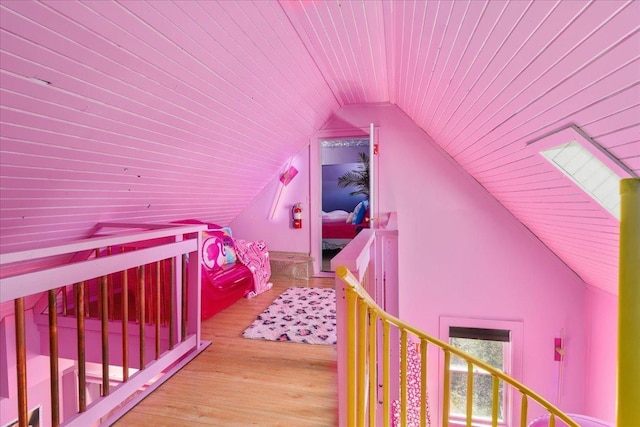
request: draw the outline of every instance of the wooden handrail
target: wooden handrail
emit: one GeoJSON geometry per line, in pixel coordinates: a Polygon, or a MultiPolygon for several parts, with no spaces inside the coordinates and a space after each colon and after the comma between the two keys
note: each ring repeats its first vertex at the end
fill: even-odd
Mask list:
{"type": "Polygon", "coordinates": [[[0,302],[13,301],[16,320],[16,394],[12,397],[18,407],[18,425],[26,427],[29,404],[27,374],[33,363],[27,356],[24,297],[43,294],[47,301],[46,305],[34,306],[34,317],[28,327],[38,327],[41,333],[48,333],[49,353],[44,348],[42,356],[49,356],[52,425],[80,426],[111,422],[159,385],[210,344],[200,340],[199,320],[200,288],[199,265],[201,245],[200,233],[207,225],[99,224],[100,228],[113,228],[126,232],[95,237],[51,247],[0,255],[0,302]],[[61,403],[59,375],[72,374],[59,368],[58,361],[62,358],[76,358],[77,389],[74,393],[78,412],[65,412],[61,403]],[[130,376],[129,359],[129,321],[139,321],[138,338],[140,363],[130,376]],[[122,321],[122,377],[118,378],[119,373],[118,341],[112,336],[112,322],[122,321]],[[98,367],[101,362],[102,369],[100,398],[87,391],[91,378],[101,375],[90,370],[92,366],[98,367]],[[129,319],[129,302],[139,304],[138,319],[129,319]],[[75,349],[67,345],[58,347],[58,340],[62,332],[75,349]],[[131,284],[132,302],[127,298],[134,271],[139,281],[131,284]],[[155,352],[145,349],[155,337],[155,352]],[[181,271],[175,267],[178,259],[182,260],[181,271]],[[133,288],[140,288],[138,295],[133,295],[133,288]],[[67,294],[67,288],[71,285],[74,292],[67,294]],[[116,292],[121,292],[122,297],[116,299],[116,292]],[[131,228],[147,229],[132,232],[131,228]],[[150,267],[145,275],[145,266],[150,267]]]}
{"type": "MultiPolygon", "coordinates": [[[[429,343],[441,349],[445,355],[445,370],[449,369],[447,359],[454,355],[464,360],[469,364],[488,372],[492,377],[500,380],[518,390],[522,395],[522,426],[526,425],[527,398],[535,401],[551,415],[550,420],[554,424],[556,417],[566,423],[570,427],[580,427],[577,423],[555,406],[526,386],[503,372],[457,348],[414,327],[393,316],[380,307],[376,302],[363,288],[356,278],[347,267],[341,266],[336,269],[336,277],[340,278],[346,285],[347,299],[349,306],[347,322],[349,334],[349,348],[358,341],[358,352],[352,351],[348,353],[348,357],[361,357],[360,348],[363,348],[359,336],[365,333],[366,324],[360,316],[357,320],[354,315],[362,315],[360,311],[356,311],[355,307],[362,304],[371,315],[382,320],[383,325],[390,324],[398,328],[402,334],[402,363],[404,368],[401,372],[406,372],[406,334],[410,333],[419,338],[422,343],[429,343]]],[[[445,386],[443,401],[443,426],[448,425],[449,402],[447,387],[445,386]]],[[[362,376],[365,372],[359,364],[367,362],[347,360],[349,368],[358,367],[357,374],[362,376]]],[[[354,414],[361,412],[353,408],[348,408],[348,424],[353,426],[354,414]]],[[[406,417],[406,411],[405,406],[407,399],[403,390],[402,407],[402,416],[406,417]]],[[[494,426],[496,425],[497,409],[495,405],[492,409],[494,426]]],[[[360,401],[348,395],[347,399],[350,404],[360,401]]],[[[366,381],[361,378],[350,378],[349,382],[354,381],[359,382],[366,381]]],[[[470,423],[470,412],[467,408],[467,423],[470,423]]],[[[349,384],[350,394],[357,389],[349,384]]],[[[406,383],[406,377],[402,376],[402,383],[406,383]]],[[[445,374],[445,382],[448,381],[449,376],[445,374]]]]}

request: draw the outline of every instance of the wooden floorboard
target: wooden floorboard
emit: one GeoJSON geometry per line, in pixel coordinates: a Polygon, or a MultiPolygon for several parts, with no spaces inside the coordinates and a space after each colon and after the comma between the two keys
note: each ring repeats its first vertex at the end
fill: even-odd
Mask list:
{"type": "Polygon", "coordinates": [[[275,288],[250,300],[243,299],[202,324],[202,339],[213,342],[205,351],[114,424],[118,427],[133,426],[147,427],[156,426],[199,426],[242,427],[246,426],[327,427],[337,426],[337,375],[335,346],[263,341],[241,338],[242,331],[285,289],[292,286],[333,287],[334,281],[330,278],[304,280],[294,279],[272,278],[275,288]]]}

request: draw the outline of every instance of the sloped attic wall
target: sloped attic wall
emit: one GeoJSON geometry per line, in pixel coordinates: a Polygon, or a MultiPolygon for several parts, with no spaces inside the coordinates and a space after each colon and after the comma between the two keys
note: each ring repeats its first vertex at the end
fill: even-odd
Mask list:
{"type": "MultiPolygon", "coordinates": [[[[379,188],[378,201],[381,212],[394,211],[398,213],[400,288],[400,318],[438,337],[441,316],[521,321],[524,327],[523,382],[554,402],[558,401],[558,363],[553,361],[552,345],[563,329],[567,339],[567,354],[560,405],[565,410],[584,413],[586,357],[585,308],[585,284],[509,212],[463,170],[437,148],[434,142],[395,105],[349,105],[338,111],[322,129],[363,129],[372,121],[379,129],[379,188]]],[[[266,221],[246,229],[242,226],[265,217],[268,206],[256,204],[243,212],[234,223],[237,232],[256,238],[266,238],[269,247],[286,248],[290,237],[286,229],[290,225],[266,221]]],[[[286,196],[291,200],[308,198],[308,186],[300,186],[286,196]]],[[[604,405],[613,405],[611,397],[597,393],[604,405]]],[[[264,191],[270,195],[276,188],[275,181],[264,191]]],[[[432,396],[436,400],[437,391],[431,390],[432,396]]],[[[293,230],[306,234],[307,230],[293,230]]]]}

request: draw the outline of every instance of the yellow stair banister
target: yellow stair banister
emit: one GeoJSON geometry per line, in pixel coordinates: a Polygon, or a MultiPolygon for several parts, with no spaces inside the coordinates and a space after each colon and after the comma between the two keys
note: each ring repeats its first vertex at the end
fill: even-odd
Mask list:
{"type": "Polygon", "coordinates": [[[618,361],[617,384],[617,402],[616,425],[622,427],[638,425],[640,418],[640,367],[638,363],[638,352],[640,348],[640,295],[640,178],[622,179],[620,183],[621,205],[620,238],[619,282],[618,361]]]}
{"type": "MultiPolygon", "coordinates": [[[[521,413],[521,426],[527,426],[527,410],[530,401],[535,402],[550,414],[550,425],[555,425],[556,421],[560,420],[570,427],[580,427],[577,423],[555,406],[529,388],[503,372],[451,345],[427,334],[391,315],[381,308],[364,289],[352,273],[344,265],[336,268],[336,275],[346,284],[347,314],[347,364],[348,368],[347,389],[347,426],[352,427],[363,427],[368,412],[379,403],[375,394],[366,393],[364,385],[371,381],[375,381],[374,368],[379,361],[380,356],[367,360],[377,342],[372,338],[366,343],[367,337],[376,337],[379,322],[383,327],[383,345],[382,358],[383,374],[382,413],[384,426],[390,425],[390,393],[387,384],[390,368],[388,339],[391,325],[395,326],[400,332],[401,357],[400,412],[400,426],[406,426],[407,409],[406,360],[407,335],[410,334],[419,339],[423,363],[421,369],[421,390],[426,389],[426,343],[439,347],[444,353],[446,359],[456,356],[467,362],[469,373],[475,368],[483,370],[492,376],[493,383],[492,412],[492,425],[497,427],[499,410],[498,399],[499,382],[502,381],[515,389],[522,395],[521,413]]],[[[442,426],[448,426],[449,400],[446,384],[450,383],[448,372],[448,364],[445,359],[445,387],[442,405],[442,426]]],[[[472,388],[468,388],[467,409],[467,425],[472,426],[472,409],[471,400],[472,388]]],[[[422,426],[426,425],[424,408],[420,415],[420,422],[422,426]]],[[[369,412],[369,426],[375,425],[375,417],[369,412]]],[[[421,393],[422,408],[426,407],[426,393],[421,393]]]]}

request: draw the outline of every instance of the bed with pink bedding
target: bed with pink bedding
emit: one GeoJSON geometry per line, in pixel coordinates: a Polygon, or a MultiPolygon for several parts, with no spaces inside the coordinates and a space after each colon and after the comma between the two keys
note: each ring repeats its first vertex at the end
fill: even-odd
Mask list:
{"type": "Polygon", "coordinates": [[[342,210],[335,210],[330,212],[323,212],[322,221],[322,235],[323,249],[339,249],[345,246],[356,236],[358,229],[363,228],[363,224],[352,224],[353,214],[342,210]]]}

